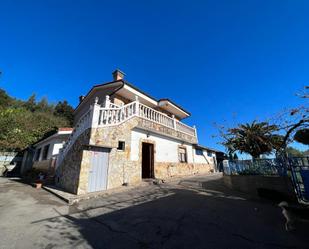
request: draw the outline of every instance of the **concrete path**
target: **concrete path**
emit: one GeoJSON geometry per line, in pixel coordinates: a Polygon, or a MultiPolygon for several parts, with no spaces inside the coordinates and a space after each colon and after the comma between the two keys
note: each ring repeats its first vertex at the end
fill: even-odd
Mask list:
{"type": "Polygon", "coordinates": [[[109,248],[188,248],[192,249],[201,248],[309,248],[308,226],[300,226],[296,232],[289,233],[284,230],[284,221],[280,210],[274,202],[250,200],[247,196],[228,189],[223,186],[221,175],[212,175],[208,176],[188,178],[163,184],[139,187],[100,198],[83,201],[77,204],[70,206],[44,190],[37,190],[16,180],[0,179],[0,249],[13,248],[109,248]]]}

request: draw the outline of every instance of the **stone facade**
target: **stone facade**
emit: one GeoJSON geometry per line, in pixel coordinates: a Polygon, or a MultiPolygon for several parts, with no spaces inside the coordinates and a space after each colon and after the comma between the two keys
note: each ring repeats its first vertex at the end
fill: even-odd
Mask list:
{"type": "Polygon", "coordinates": [[[197,141],[196,137],[191,136],[181,132],[164,126],[147,120],[140,118],[139,120],[138,118],[138,123],[137,127],[143,129],[151,131],[167,136],[180,139],[182,141],[188,142],[193,144],[197,143],[197,141]]]}
{"type": "Polygon", "coordinates": [[[167,179],[173,177],[178,177],[191,175],[200,174],[204,174],[209,173],[213,168],[214,170],[214,165],[212,164],[182,163],[168,163],[157,162],[159,163],[155,163],[155,177],[161,179],[167,179]]]}
{"type": "Polygon", "coordinates": [[[136,162],[130,161],[130,154],[131,150],[130,146],[131,138],[131,130],[136,126],[138,122],[138,118],[133,118],[128,121],[120,125],[116,126],[105,127],[94,129],[92,129],[90,144],[103,147],[107,147],[111,148],[109,156],[108,182],[107,189],[118,187],[126,183],[136,183],[141,181],[141,173],[140,166],[136,162]],[[125,141],[125,147],[124,151],[120,151],[117,149],[118,145],[118,141],[125,141]]]}
{"type": "Polygon", "coordinates": [[[134,117],[119,125],[102,127],[89,129],[78,138],[66,156],[62,164],[58,169],[57,175],[59,176],[58,185],[72,193],[79,194],[84,194],[88,192],[88,182],[91,165],[90,161],[91,157],[91,146],[110,148],[108,170],[107,189],[119,187],[125,184],[134,184],[142,181],[142,143],[145,142],[154,144],[154,168],[155,178],[164,179],[175,177],[209,172],[214,166],[210,164],[181,163],[173,162],[156,162],[156,151],[161,149],[156,147],[156,142],[150,139],[139,139],[138,160],[131,160],[131,149],[132,129],[137,128],[176,138],[180,141],[187,141],[189,144],[195,141],[190,136],[162,126],[158,124],[151,124],[151,122],[143,120],[137,117],[134,117]],[[117,149],[119,141],[125,142],[125,146],[124,150],[117,149]]]}
{"type": "Polygon", "coordinates": [[[68,153],[64,159],[62,163],[58,168],[56,172],[56,185],[62,188],[71,193],[78,194],[86,192],[83,186],[85,179],[79,176],[84,174],[82,165],[86,164],[87,157],[84,154],[84,146],[89,144],[90,134],[90,128],[81,134],[70,149],[68,153]],[[79,186],[80,184],[85,191],[80,191],[79,186]]]}

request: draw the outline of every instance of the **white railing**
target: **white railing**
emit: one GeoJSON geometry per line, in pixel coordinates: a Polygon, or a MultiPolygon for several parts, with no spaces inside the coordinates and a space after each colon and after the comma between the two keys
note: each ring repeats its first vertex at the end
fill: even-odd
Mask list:
{"type": "Polygon", "coordinates": [[[184,133],[186,133],[192,136],[196,136],[196,132],[195,128],[193,128],[181,122],[177,121],[176,122],[176,130],[180,131],[184,133]]]}
{"type": "Polygon", "coordinates": [[[56,168],[61,164],[65,156],[69,150],[75,142],[78,137],[87,129],[91,127],[93,114],[93,107],[91,107],[79,120],[74,128],[67,141],[65,142],[57,157],[56,164],[56,168]]]}
{"type": "Polygon", "coordinates": [[[139,104],[139,117],[155,122],[173,129],[175,128],[174,125],[174,119],[161,112],[155,110],[145,105],[141,104],[139,104]]]}
{"type": "Polygon", "coordinates": [[[61,150],[60,149],[56,164],[56,168],[60,165],[68,152],[77,139],[83,132],[89,128],[92,128],[118,125],[133,117],[139,117],[159,124],[172,129],[176,130],[194,137],[196,137],[196,129],[185,124],[175,119],[175,117],[170,117],[164,113],[160,112],[140,103],[138,100],[122,106],[118,106],[114,104],[109,102],[109,98],[107,98],[103,108],[98,103],[98,99],[96,98],[95,102],[90,108],[79,120],[75,126],[73,131],[61,150]]]}
{"type": "Polygon", "coordinates": [[[113,103],[109,103],[110,108],[119,108],[122,107],[113,103]]]}
{"type": "Polygon", "coordinates": [[[118,124],[123,122],[132,117],[137,115],[136,109],[137,104],[136,102],[132,102],[119,108],[100,108],[99,112],[98,125],[99,126],[117,125],[118,124]]]}
{"type": "Polygon", "coordinates": [[[164,113],[160,112],[140,103],[139,101],[135,101],[123,106],[116,108],[111,108],[101,107],[99,111],[98,125],[99,127],[117,125],[125,121],[134,116],[135,116],[154,122],[172,129],[177,130],[186,134],[196,137],[196,129],[180,122],[173,117],[170,117],[164,113]]]}

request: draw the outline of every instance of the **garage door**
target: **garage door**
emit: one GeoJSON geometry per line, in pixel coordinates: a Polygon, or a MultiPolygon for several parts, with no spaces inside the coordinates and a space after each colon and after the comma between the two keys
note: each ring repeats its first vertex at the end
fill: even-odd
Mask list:
{"type": "Polygon", "coordinates": [[[91,155],[90,164],[89,176],[88,181],[88,192],[93,192],[97,191],[106,190],[107,188],[108,169],[109,159],[109,151],[111,150],[104,148],[92,148],[90,151],[91,155]]]}

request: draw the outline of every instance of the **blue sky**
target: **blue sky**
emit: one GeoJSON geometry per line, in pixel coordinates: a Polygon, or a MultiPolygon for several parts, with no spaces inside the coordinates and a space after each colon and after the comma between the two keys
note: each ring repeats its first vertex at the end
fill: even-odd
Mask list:
{"type": "Polygon", "coordinates": [[[92,85],[111,80],[111,72],[117,67],[125,72],[128,81],[157,98],[170,98],[191,112],[192,116],[186,122],[191,125],[198,125],[199,143],[219,149],[218,139],[211,137],[217,133],[214,122],[233,125],[237,123],[270,117],[285,108],[294,107],[304,102],[294,95],[306,85],[309,85],[309,1],[260,1],[215,0],[211,1],[121,1],[65,0],[24,1],[2,0],[0,11],[0,68],[3,73],[0,79],[0,87],[17,98],[26,99],[34,92],[38,97],[47,96],[49,100],[55,102],[66,99],[75,107],[78,101],[78,96],[86,93],[92,85]]]}

